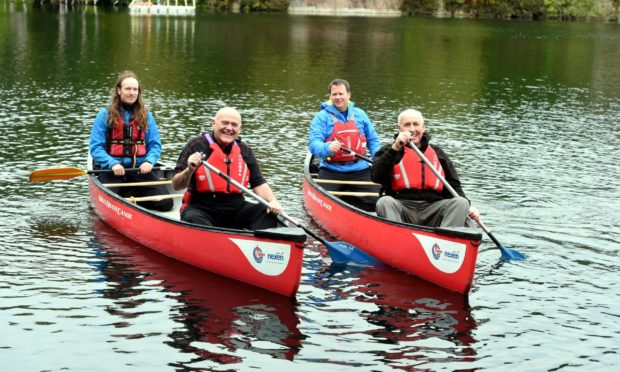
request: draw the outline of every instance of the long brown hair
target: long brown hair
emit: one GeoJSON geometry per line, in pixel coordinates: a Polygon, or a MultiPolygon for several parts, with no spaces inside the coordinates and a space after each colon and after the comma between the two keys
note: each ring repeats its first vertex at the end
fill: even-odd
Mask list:
{"type": "Polygon", "coordinates": [[[137,77],[132,71],[124,71],[119,76],[113,90],[111,100],[111,104],[108,111],[109,113],[109,124],[110,128],[114,128],[117,126],[122,104],[118,91],[121,87],[123,81],[128,78],[135,78],[138,82],[138,96],[136,101],[133,105],[132,119],[136,121],[138,128],[146,132],[148,127],[147,111],[142,95],[142,86],[137,77]]]}

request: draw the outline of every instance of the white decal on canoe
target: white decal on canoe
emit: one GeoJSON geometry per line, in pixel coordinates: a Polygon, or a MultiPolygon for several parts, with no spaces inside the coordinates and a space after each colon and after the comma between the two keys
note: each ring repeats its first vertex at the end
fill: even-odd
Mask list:
{"type": "Polygon", "coordinates": [[[230,238],[239,248],[253,268],[266,275],[273,276],[280,275],[287,268],[290,257],[290,250],[291,248],[289,244],[267,242],[255,240],[247,240],[230,238]]]}
{"type": "Polygon", "coordinates": [[[430,262],[439,270],[446,273],[454,273],[461,267],[464,261],[466,253],[466,245],[464,244],[451,241],[414,233],[411,233],[417,238],[428,257],[430,262]]]}
{"type": "Polygon", "coordinates": [[[102,204],[109,209],[110,209],[120,216],[127,218],[128,220],[132,220],[132,213],[129,212],[124,210],[119,207],[114,205],[108,200],[99,195],[98,199],[101,204],[102,204]]]}
{"type": "Polygon", "coordinates": [[[309,189],[308,188],[307,192],[310,198],[322,207],[330,211],[332,210],[332,205],[328,203],[322,199],[309,189]]]}

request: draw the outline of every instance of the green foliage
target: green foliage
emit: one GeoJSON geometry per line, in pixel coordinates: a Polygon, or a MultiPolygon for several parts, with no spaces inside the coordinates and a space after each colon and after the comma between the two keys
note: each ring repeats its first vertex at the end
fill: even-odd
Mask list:
{"type": "Polygon", "coordinates": [[[401,9],[404,12],[409,15],[433,15],[438,9],[438,0],[403,0],[403,3],[401,9]]]}
{"type": "Polygon", "coordinates": [[[247,12],[263,12],[267,11],[280,12],[286,12],[288,8],[289,2],[288,0],[240,0],[239,2],[242,11],[247,12]]]}
{"type": "Polygon", "coordinates": [[[237,7],[242,12],[248,13],[253,12],[286,12],[289,5],[289,0],[197,0],[197,5],[213,11],[224,12],[230,11],[237,7]]]}
{"type": "Polygon", "coordinates": [[[588,20],[592,19],[617,20],[620,6],[620,0],[444,0],[446,11],[453,16],[460,14],[465,16],[480,17],[511,18],[517,18],[575,20],[588,20]]]}

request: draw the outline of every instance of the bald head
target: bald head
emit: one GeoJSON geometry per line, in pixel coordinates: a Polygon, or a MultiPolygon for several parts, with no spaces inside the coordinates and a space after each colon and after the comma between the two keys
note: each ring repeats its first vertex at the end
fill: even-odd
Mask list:
{"type": "Polygon", "coordinates": [[[219,109],[216,114],[214,118],[214,120],[219,120],[217,119],[225,116],[232,117],[236,118],[236,120],[241,126],[241,116],[237,110],[235,108],[231,107],[224,107],[220,109],[219,109]]]}
{"type": "Polygon", "coordinates": [[[235,108],[229,107],[222,107],[216,114],[212,122],[212,127],[217,143],[223,148],[229,145],[237,139],[241,129],[241,116],[235,108]]]}
{"type": "Polygon", "coordinates": [[[399,114],[398,119],[398,125],[401,126],[404,122],[411,121],[415,121],[422,125],[424,125],[425,124],[423,115],[420,111],[413,109],[406,109],[399,114]]]}

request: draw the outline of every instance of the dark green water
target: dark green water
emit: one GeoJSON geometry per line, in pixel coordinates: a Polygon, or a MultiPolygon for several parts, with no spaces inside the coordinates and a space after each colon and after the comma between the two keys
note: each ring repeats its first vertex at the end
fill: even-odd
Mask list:
{"type": "Polygon", "coordinates": [[[620,25],[611,24],[414,19],[331,18],[278,15],[198,15],[194,18],[129,17],[128,12],[89,8],[33,9],[30,4],[0,2],[0,164],[0,304],[0,358],[14,370],[250,370],[327,370],[415,368],[428,370],[501,369],[539,370],[568,369],[610,370],[619,363],[619,241],[620,136],[620,25]],[[484,241],[474,288],[468,299],[453,295],[391,269],[333,268],[319,243],[308,246],[300,291],[294,303],[166,261],[103,226],[90,209],[85,179],[30,185],[26,178],[33,169],[60,166],[84,166],[90,127],[98,109],[106,105],[118,72],[131,69],[141,78],[147,103],[157,119],[164,144],[164,160],[175,161],[186,140],[206,128],[210,117],[223,105],[237,106],[244,117],[243,135],[261,159],[263,170],[289,213],[311,224],[301,202],[301,173],[309,123],[326,94],[327,82],[338,76],[351,81],[353,100],[369,114],[384,141],[391,138],[399,110],[414,106],[426,115],[429,132],[456,162],[467,193],[499,240],[529,255],[527,261],[500,265],[492,242],[484,241]]]}

